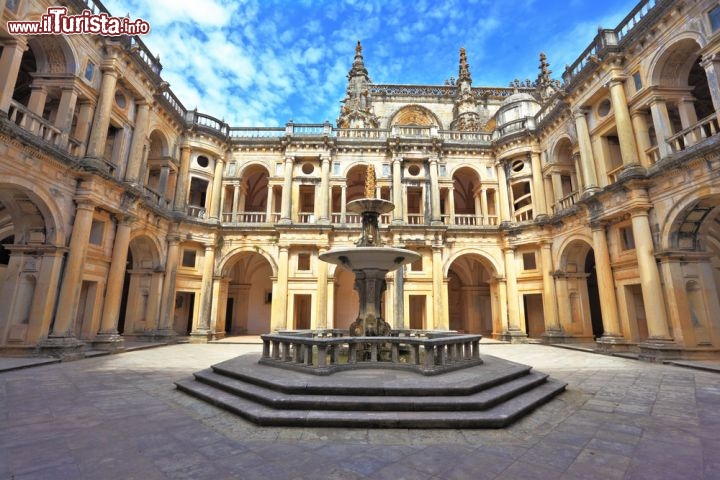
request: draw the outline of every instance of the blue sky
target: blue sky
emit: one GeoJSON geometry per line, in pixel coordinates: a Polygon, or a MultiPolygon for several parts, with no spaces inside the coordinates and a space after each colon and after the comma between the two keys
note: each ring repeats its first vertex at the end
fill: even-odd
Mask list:
{"type": "Polygon", "coordinates": [[[298,123],[336,122],[357,40],[362,40],[365,64],[374,83],[409,84],[442,84],[451,76],[457,76],[459,48],[466,47],[474,86],[506,86],[514,79],[536,78],[539,52],[546,52],[554,78],[560,78],[565,65],[573,62],[595,36],[598,26],[614,28],[638,2],[634,0],[577,0],[555,1],[531,0],[420,0],[274,1],[270,0],[231,2],[220,0],[103,0],[112,14],[150,21],[151,33],[142,39],[163,63],[163,77],[186,107],[224,119],[233,126],[281,126],[291,119],[298,123]]]}

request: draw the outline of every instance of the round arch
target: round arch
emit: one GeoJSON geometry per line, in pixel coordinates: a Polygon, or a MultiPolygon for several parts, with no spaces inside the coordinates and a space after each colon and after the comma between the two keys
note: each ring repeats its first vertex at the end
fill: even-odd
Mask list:
{"type": "MultiPolygon", "coordinates": [[[[4,203],[2,199],[4,197],[6,202],[11,202],[14,206],[9,213],[14,223],[28,227],[32,229],[40,227],[44,229],[45,240],[41,243],[59,246],[64,246],[66,242],[66,237],[61,226],[65,223],[62,219],[62,213],[54,199],[29,181],[24,179],[8,176],[0,184],[0,203],[4,203]]],[[[16,244],[20,241],[16,235],[16,244]]]]}
{"type": "Polygon", "coordinates": [[[499,272],[504,271],[504,270],[500,268],[500,262],[487,252],[481,250],[470,248],[466,248],[455,253],[448,258],[443,266],[443,276],[447,278],[450,268],[455,260],[466,255],[472,255],[495,277],[499,276],[499,272]]]}
{"type": "Polygon", "coordinates": [[[650,63],[648,70],[648,78],[651,86],[662,86],[685,87],[691,70],[705,42],[702,36],[695,32],[684,32],[665,43],[665,47],[658,51],[650,63]]]}
{"type": "Polygon", "coordinates": [[[259,169],[263,169],[270,174],[271,169],[267,163],[257,160],[252,160],[249,162],[244,164],[235,174],[240,178],[244,177],[246,174],[246,172],[259,169]]]}
{"type": "Polygon", "coordinates": [[[395,125],[404,125],[423,126],[427,127],[431,126],[435,126],[442,130],[443,130],[443,125],[435,113],[423,106],[415,104],[403,106],[391,115],[390,115],[387,128],[390,128],[395,125]]]}
{"type": "Polygon", "coordinates": [[[162,266],[161,255],[163,249],[160,243],[155,237],[143,232],[136,232],[130,236],[129,248],[133,262],[132,268],[158,268],[162,266]]]}
{"type": "Polygon", "coordinates": [[[149,158],[160,158],[170,156],[170,151],[168,137],[160,128],[153,128],[148,136],[150,144],[149,158]]]}
{"type": "Polygon", "coordinates": [[[555,140],[550,150],[550,163],[565,164],[572,164],[573,162],[572,156],[573,142],[569,136],[563,135],[555,140]]]}
{"type": "Polygon", "coordinates": [[[691,192],[675,203],[665,216],[661,231],[660,245],[662,250],[679,249],[697,249],[695,239],[703,220],[715,206],[720,205],[720,186],[711,186],[705,195],[698,197],[697,192],[691,192]],[[692,246],[687,242],[692,241],[692,246]]]}
{"type": "Polygon", "coordinates": [[[592,248],[592,239],[589,235],[581,234],[575,234],[563,240],[557,248],[558,256],[558,269],[563,270],[567,267],[568,260],[571,258],[579,262],[581,259],[583,262],[587,254],[592,248]]]}
{"type": "Polygon", "coordinates": [[[230,335],[247,334],[255,335],[269,332],[271,328],[271,312],[273,283],[271,279],[275,273],[273,263],[258,251],[244,248],[234,250],[234,252],[226,257],[222,267],[223,285],[220,292],[219,298],[214,299],[218,313],[218,329],[230,335]]]}
{"type": "Polygon", "coordinates": [[[272,270],[272,276],[277,276],[278,272],[278,267],[273,257],[265,250],[259,247],[239,246],[227,252],[218,263],[216,271],[220,271],[222,276],[227,276],[234,265],[234,262],[238,260],[237,254],[259,254],[268,262],[272,270]]]}

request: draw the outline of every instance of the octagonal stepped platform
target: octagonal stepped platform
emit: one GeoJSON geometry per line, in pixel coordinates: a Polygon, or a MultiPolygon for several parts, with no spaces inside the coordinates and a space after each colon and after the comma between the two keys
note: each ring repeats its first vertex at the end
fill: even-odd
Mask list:
{"type": "Polygon", "coordinates": [[[273,426],[390,428],[502,428],[564,391],[566,384],[549,378],[544,374],[532,371],[530,367],[483,354],[484,364],[434,376],[424,376],[415,372],[387,369],[361,369],[337,372],[326,377],[257,364],[260,355],[244,355],[213,366],[209,369],[195,373],[193,377],[175,383],[180,390],[261,425],[273,426]]]}

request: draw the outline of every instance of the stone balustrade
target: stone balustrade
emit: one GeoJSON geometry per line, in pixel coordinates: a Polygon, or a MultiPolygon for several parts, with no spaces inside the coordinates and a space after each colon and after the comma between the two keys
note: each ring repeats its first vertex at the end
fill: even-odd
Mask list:
{"type": "Polygon", "coordinates": [[[414,371],[427,375],[435,374],[482,363],[479,353],[480,335],[468,335],[449,332],[406,330],[394,330],[390,336],[363,337],[349,336],[347,330],[324,330],[282,331],[276,333],[261,335],[263,342],[263,351],[260,363],[308,372],[320,375],[326,375],[341,370],[364,368],[396,368],[414,371]]]}

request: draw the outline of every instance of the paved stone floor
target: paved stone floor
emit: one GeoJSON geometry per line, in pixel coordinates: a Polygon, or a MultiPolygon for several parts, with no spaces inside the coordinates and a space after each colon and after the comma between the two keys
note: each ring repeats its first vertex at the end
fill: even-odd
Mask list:
{"type": "Polygon", "coordinates": [[[183,344],[0,373],[0,479],[143,479],[377,479],[684,479],[720,479],[720,374],[536,345],[483,345],[483,352],[530,365],[569,384],[567,392],[505,430],[368,430],[261,428],[174,390],[173,381],[220,361],[261,348],[256,345],[219,344],[205,345],[183,344]]]}

